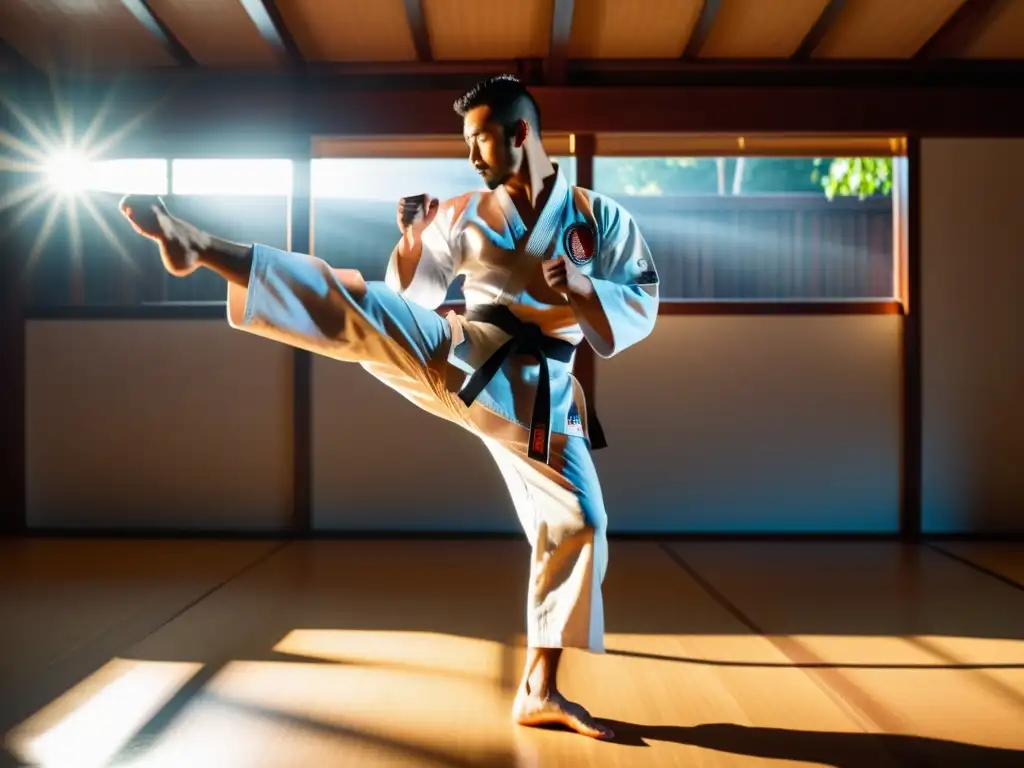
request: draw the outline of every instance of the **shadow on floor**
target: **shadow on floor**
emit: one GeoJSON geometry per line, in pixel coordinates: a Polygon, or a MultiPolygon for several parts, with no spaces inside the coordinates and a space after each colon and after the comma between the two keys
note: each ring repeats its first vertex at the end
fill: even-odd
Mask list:
{"type": "Polygon", "coordinates": [[[611,656],[673,662],[702,666],[765,669],[775,668],[798,669],[862,669],[885,670],[989,670],[993,669],[1024,670],[1024,663],[951,663],[917,664],[882,663],[780,662],[744,661],[678,656],[635,651],[608,649],[606,654],[611,656]]]}
{"type": "Polygon", "coordinates": [[[913,767],[938,767],[961,766],[975,768],[1018,768],[1024,764],[1024,751],[985,747],[938,739],[886,734],[818,732],[721,724],[709,724],[693,726],[653,726],[603,719],[617,733],[614,743],[645,748],[650,740],[689,745],[740,755],[824,765],[836,768],[879,768],[880,750],[890,756],[894,765],[913,767]]]}
{"type": "MultiPolygon", "coordinates": [[[[150,625],[117,637],[121,658],[200,661],[205,668],[132,737],[122,756],[146,749],[168,730],[200,690],[233,659],[329,661],[271,652],[284,637],[297,628],[435,633],[507,643],[522,629],[520,613],[528,571],[528,547],[507,542],[390,542],[296,542],[256,560],[246,572],[194,596],[187,591],[150,625]]],[[[805,634],[902,637],[920,645],[931,636],[1024,639],[1024,593],[931,550],[894,544],[728,544],[720,548],[620,547],[621,558],[606,582],[609,634],[730,635],[745,631],[785,636],[805,634]],[[711,596],[722,610],[689,611],[691,603],[711,596]]],[[[677,742],[731,753],[814,762],[845,768],[878,765],[879,755],[890,754],[895,765],[1024,766],[1024,753],[929,739],[890,735],[823,733],[714,724],[689,727],[612,723],[622,744],[644,746],[647,740],[677,742]]],[[[34,682],[11,706],[0,706],[0,733],[44,706],[91,670],[68,663],[56,673],[23,678],[34,682]]],[[[186,564],[152,574],[144,562],[112,573],[96,586],[116,595],[140,583],[157,595],[190,567],[186,564]]],[[[1020,668],[1024,663],[964,664],[937,649],[921,647],[935,657],[935,665],[860,664],[808,661],[795,656],[778,666],[809,668],[945,669],[1020,668]]],[[[769,666],[773,664],[610,651],[619,655],[715,666],[769,666]]],[[[36,628],[0,640],[13,659],[20,643],[51,629],[43,620],[36,628]]],[[[107,551],[96,551],[95,559],[61,578],[87,577],[99,563],[120,562],[107,551]]],[[[45,556],[27,572],[44,574],[35,587],[45,599],[53,590],[45,556]]],[[[510,667],[501,684],[514,680],[518,670],[510,667]]],[[[126,599],[124,613],[137,604],[126,599]]]]}

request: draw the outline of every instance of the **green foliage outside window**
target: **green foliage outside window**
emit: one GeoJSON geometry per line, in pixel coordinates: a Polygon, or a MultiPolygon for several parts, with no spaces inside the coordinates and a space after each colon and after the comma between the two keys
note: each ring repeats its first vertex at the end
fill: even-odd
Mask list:
{"type": "Polygon", "coordinates": [[[613,196],[763,195],[768,194],[824,194],[827,198],[891,196],[893,171],[891,158],[793,158],[747,157],[701,158],[673,157],[633,158],[597,157],[595,161],[596,185],[600,190],[613,196]]]}

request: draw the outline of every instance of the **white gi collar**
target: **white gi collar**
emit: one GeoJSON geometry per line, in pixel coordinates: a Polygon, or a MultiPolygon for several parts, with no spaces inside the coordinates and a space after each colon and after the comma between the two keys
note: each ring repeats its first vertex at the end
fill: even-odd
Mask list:
{"type": "MultiPolygon", "coordinates": [[[[528,255],[538,258],[544,258],[551,243],[558,234],[558,229],[571,189],[560,167],[554,163],[555,175],[554,185],[539,215],[536,223],[530,233],[524,251],[528,255]]],[[[517,242],[527,233],[527,229],[510,195],[504,185],[495,190],[502,211],[512,230],[513,236],[517,242]]]]}

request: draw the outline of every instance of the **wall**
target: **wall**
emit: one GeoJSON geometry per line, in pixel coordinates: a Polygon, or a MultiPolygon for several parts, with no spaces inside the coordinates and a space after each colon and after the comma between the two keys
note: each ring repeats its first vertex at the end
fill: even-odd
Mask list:
{"type": "Polygon", "coordinates": [[[643,531],[675,530],[709,532],[893,532],[898,531],[900,424],[900,316],[663,316],[649,341],[611,360],[599,362],[596,378],[597,400],[611,447],[595,454],[614,526],[643,531]]]}
{"type": "MultiPolygon", "coordinates": [[[[615,531],[894,531],[898,520],[900,319],[892,316],[714,316],[662,316],[652,340],[618,359],[597,362],[597,392],[611,447],[597,455],[615,531]]],[[[291,520],[291,356],[285,349],[227,330],[222,321],[30,320],[27,328],[26,415],[28,524],[37,527],[74,526],[283,529],[291,520]]],[[[1016,334],[1024,325],[1024,262],[1021,258],[1019,178],[1024,177],[1024,140],[924,140],[921,150],[921,298],[923,342],[923,523],[926,533],[1020,531],[1024,528],[1024,407],[1024,355],[1016,334]]],[[[318,529],[516,530],[516,521],[496,473],[470,436],[428,418],[355,368],[317,359],[313,372],[313,520],[318,529]]]]}
{"type": "MultiPolygon", "coordinates": [[[[610,361],[598,361],[596,375],[599,408],[611,446],[596,455],[607,496],[612,532],[681,531],[896,531],[898,516],[900,318],[896,316],[664,316],[648,342],[610,361]]],[[[282,346],[230,331],[221,320],[30,320],[28,332],[29,525],[205,527],[267,529],[287,525],[291,512],[290,352],[282,346]]],[[[317,358],[313,368],[313,523],[321,530],[517,531],[519,526],[497,472],[472,436],[426,415],[355,366],[317,358]]]]}
{"type": "Polygon", "coordinates": [[[425,413],[356,366],[324,358],[313,358],[313,432],[312,501],[314,526],[326,530],[385,530],[507,532],[517,530],[518,522],[500,475],[488,453],[470,433],[425,413]]]}
{"type": "Polygon", "coordinates": [[[1024,531],[1024,360],[1024,248],[1024,209],[1019,184],[1024,175],[1024,140],[933,140],[922,141],[921,191],[923,438],[923,526],[927,532],[1024,531]]]}
{"type": "Polygon", "coordinates": [[[27,524],[31,527],[92,527],[273,530],[289,526],[292,506],[291,351],[232,331],[223,322],[204,320],[30,320],[26,340],[26,448],[27,524]]]}

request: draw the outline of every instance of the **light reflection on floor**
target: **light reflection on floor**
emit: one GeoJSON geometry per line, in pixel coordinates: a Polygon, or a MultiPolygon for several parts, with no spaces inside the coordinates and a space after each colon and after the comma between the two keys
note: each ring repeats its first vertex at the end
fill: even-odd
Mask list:
{"type": "Polygon", "coordinates": [[[620,734],[615,743],[595,742],[562,731],[516,728],[508,717],[524,657],[518,613],[523,589],[521,543],[295,542],[286,544],[91,541],[9,544],[0,560],[0,620],[5,651],[0,657],[0,701],[6,753],[47,768],[114,766],[137,768],[278,768],[282,766],[644,766],[896,768],[901,765],[1019,768],[1024,760],[1024,595],[1020,589],[937,554],[886,544],[675,544],[689,571],[657,544],[619,541],[606,589],[608,654],[564,653],[559,685],[620,734]]]}
{"type": "Polygon", "coordinates": [[[101,669],[7,735],[7,747],[20,761],[49,768],[88,768],[105,765],[131,736],[151,718],[203,665],[195,663],[179,662],[153,662],[119,659],[113,659],[101,669]]]}
{"type": "MultiPolygon", "coordinates": [[[[217,668],[203,670],[209,676],[168,721],[147,732],[147,724],[161,720],[161,708],[201,671],[202,663],[115,659],[9,734],[6,747],[23,762],[48,768],[91,768],[95,766],[238,766],[321,765],[341,761],[354,765],[540,765],[557,740],[579,739],[566,733],[517,729],[508,718],[513,691],[508,684],[510,669],[517,671],[523,651],[496,642],[437,633],[294,629],[271,649],[284,660],[228,660],[217,668]]],[[[726,674],[780,693],[793,691],[801,673],[772,647],[743,636],[609,635],[606,657],[567,653],[563,680],[568,690],[586,689],[590,708],[613,718],[634,719],[641,709],[650,729],[702,724],[698,706],[687,713],[646,704],[640,688],[664,700],[662,685],[684,664],[698,687],[703,676],[726,674]]],[[[863,677],[866,686],[899,674],[932,688],[960,672],[906,637],[811,637],[784,638],[812,650],[819,663],[845,667],[863,677]]],[[[975,649],[968,664],[985,664],[981,653],[986,647],[1006,674],[1024,675],[1024,641],[933,638],[942,648],[975,649]]],[[[855,735],[862,729],[835,713],[802,714],[810,729],[855,735]]],[[[782,727],[793,721],[794,711],[778,708],[774,717],[741,708],[732,712],[735,723],[782,727]]],[[[955,737],[940,726],[946,717],[963,706],[935,689],[933,737],[955,737]]],[[[979,745],[1005,746],[1013,724],[993,721],[977,731],[979,745]]],[[[681,745],[675,757],[709,755],[697,745],[681,745]]],[[[755,764],[756,758],[733,756],[725,764],[755,764]]],[[[685,693],[699,698],[714,691],[709,687],[685,693]]],[[[1024,732],[1015,740],[1024,749],[1024,732]]]]}

